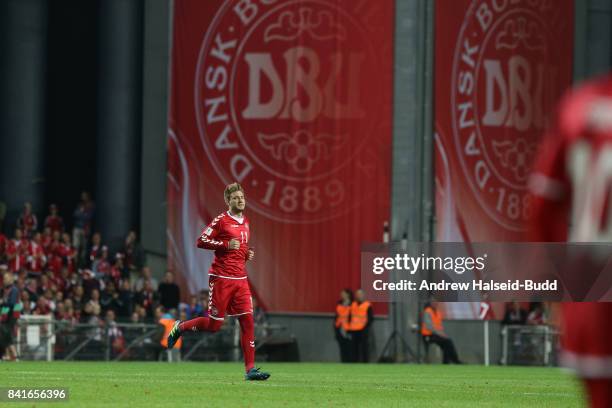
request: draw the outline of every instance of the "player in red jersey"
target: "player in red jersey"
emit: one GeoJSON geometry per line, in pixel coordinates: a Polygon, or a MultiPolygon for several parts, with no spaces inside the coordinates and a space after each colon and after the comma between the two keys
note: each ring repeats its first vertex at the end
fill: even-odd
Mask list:
{"type": "MultiPolygon", "coordinates": [[[[530,189],[534,195],[534,230],[532,238],[536,241],[612,242],[612,75],[602,79],[591,81],[566,96],[560,105],[559,116],[553,130],[545,139],[529,183],[530,189]]],[[[563,313],[563,346],[562,363],[575,370],[584,383],[592,407],[612,407],[612,327],[609,323],[612,315],[612,303],[564,303],[562,307],[563,313]]]]}
{"type": "Polygon", "coordinates": [[[249,220],[243,215],[246,205],[243,189],[237,182],[227,186],[223,193],[229,210],[219,215],[204,229],[197,241],[198,248],[215,250],[215,257],[209,272],[209,285],[210,299],[208,309],[208,317],[200,317],[182,322],[177,320],[167,338],[167,347],[171,349],[184,331],[202,331],[215,332],[220,329],[226,316],[237,316],[241,329],[241,346],[245,360],[246,380],[266,380],[271,376],[255,367],[255,347],[252,299],[245,268],[246,261],[252,260],[255,254],[253,248],[249,248],[250,231],[249,220]]]}

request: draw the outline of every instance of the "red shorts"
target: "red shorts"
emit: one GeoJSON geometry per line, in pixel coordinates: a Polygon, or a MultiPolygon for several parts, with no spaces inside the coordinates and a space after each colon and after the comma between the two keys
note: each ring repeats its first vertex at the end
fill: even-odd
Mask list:
{"type": "Polygon", "coordinates": [[[253,311],[251,294],[249,284],[247,279],[232,279],[210,276],[209,279],[209,297],[210,295],[208,310],[209,317],[220,320],[224,318],[227,312],[227,316],[234,316],[249,313],[253,311]]]}
{"type": "Polygon", "coordinates": [[[562,342],[563,346],[562,363],[570,368],[574,369],[581,378],[612,378],[612,323],[612,303],[566,303],[561,306],[563,311],[562,334],[562,342]]]}

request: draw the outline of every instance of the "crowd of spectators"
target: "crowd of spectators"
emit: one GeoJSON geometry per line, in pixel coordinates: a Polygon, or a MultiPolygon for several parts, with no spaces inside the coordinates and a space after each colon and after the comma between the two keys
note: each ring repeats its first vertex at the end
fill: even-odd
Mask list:
{"type": "Polygon", "coordinates": [[[202,293],[191,298],[189,304],[180,304],[180,290],[172,273],[168,272],[160,283],[153,277],[150,269],[146,264],[145,255],[135,231],[128,231],[123,244],[114,252],[105,243],[104,238],[93,226],[95,206],[88,193],[84,192],[73,213],[72,222],[68,223],[62,218],[58,206],[51,204],[43,223],[39,224],[37,215],[33,213],[31,204],[26,202],[15,226],[4,225],[12,228],[12,235],[6,236],[0,232],[0,270],[14,273],[14,283],[18,289],[23,309],[22,314],[49,315],[60,321],[96,324],[112,317],[112,321],[138,323],[155,323],[155,307],[162,305],[166,311],[173,311],[176,317],[192,318],[206,313],[208,304],[208,293],[202,293]]]}

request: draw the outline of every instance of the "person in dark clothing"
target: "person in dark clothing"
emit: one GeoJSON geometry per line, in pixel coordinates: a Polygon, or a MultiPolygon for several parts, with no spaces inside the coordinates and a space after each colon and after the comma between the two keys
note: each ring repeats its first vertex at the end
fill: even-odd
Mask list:
{"type": "Polygon", "coordinates": [[[373,320],[373,311],[370,302],[365,300],[365,295],[362,289],[358,289],[355,293],[355,299],[351,305],[350,332],[352,347],[352,361],[365,363],[369,362],[369,330],[373,320]]]}
{"type": "Polygon", "coordinates": [[[511,307],[506,309],[502,323],[504,325],[522,325],[526,324],[527,318],[527,312],[522,308],[518,302],[512,302],[511,307]]]}
{"type": "Polygon", "coordinates": [[[118,312],[122,307],[121,300],[119,295],[119,291],[117,290],[113,281],[107,282],[106,288],[102,292],[100,302],[99,302],[104,312],[111,310],[114,312],[114,318],[116,318],[118,312]]]}
{"type": "Polygon", "coordinates": [[[351,307],[353,300],[353,295],[351,289],[343,289],[340,294],[340,299],[337,304],[334,325],[335,338],[338,343],[340,351],[341,362],[345,363],[351,361],[351,338],[349,332],[350,327],[351,307]]]}
{"type": "Polygon", "coordinates": [[[167,272],[165,276],[164,281],[160,283],[158,289],[160,304],[167,310],[173,309],[177,309],[180,301],[180,289],[178,285],[174,281],[174,276],[171,272],[167,272]]]}
{"type": "Polygon", "coordinates": [[[7,352],[8,360],[17,360],[17,355],[13,340],[15,333],[15,328],[21,309],[21,305],[19,293],[19,289],[14,284],[14,277],[12,272],[5,272],[3,275],[3,285],[2,298],[0,304],[0,356],[2,356],[7,352]]]}
{"type": "Polygon", "coordinates": [[[120,318],[128,318],[132,315],[134,307],[134,293],[131,289],[129,280],[126,279],[121,282],[121,287],[119,291],[119,301],[120,307],[117,314],[120,318]]]}

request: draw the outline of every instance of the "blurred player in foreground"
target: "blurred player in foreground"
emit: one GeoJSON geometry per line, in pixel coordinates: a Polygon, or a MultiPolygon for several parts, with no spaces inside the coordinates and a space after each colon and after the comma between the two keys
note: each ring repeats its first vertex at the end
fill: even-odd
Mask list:
{"type": "MultiPolygon", "coordinates": [[[[545,138],[528,185],[535,197],[533,241],[612,242],[612,76],[589,82],[571,92],[562,100],[552,132],[545,138]],[[567,230],[571,224],[571,233],[567,230]]],[[[564,303],[562,307],[563,313],[563,346],[562,363],[575,371],[583,381],[592,407],[612,407],[612,324],[612,303],[564,303]]]]}
{"type": "Polygon", "coordinates": [[[224,192],[224,197],[229,209],[215,218],[204,230],[197,241],[197,247],[215,251],[215,259],[209,271],[209,285],[210,299],[208,309],[208,317],[200,317],[185,321],[176,320],[167,338],[167,347],[172,348],[184,331],[200,331],[217,332],[223,324],[225,316],[237,316],[241,329],[241,345],[245,362],[245,380],[266,380],[271,376],[255,367],[255,347],[253,309],[250,289],[245,268],[246,261],[254,259],[254,249],[247,246],[250,236],[249,221],[243,214],[246,204],[243,189],[237,182],[227,186],[224,192]]]}

